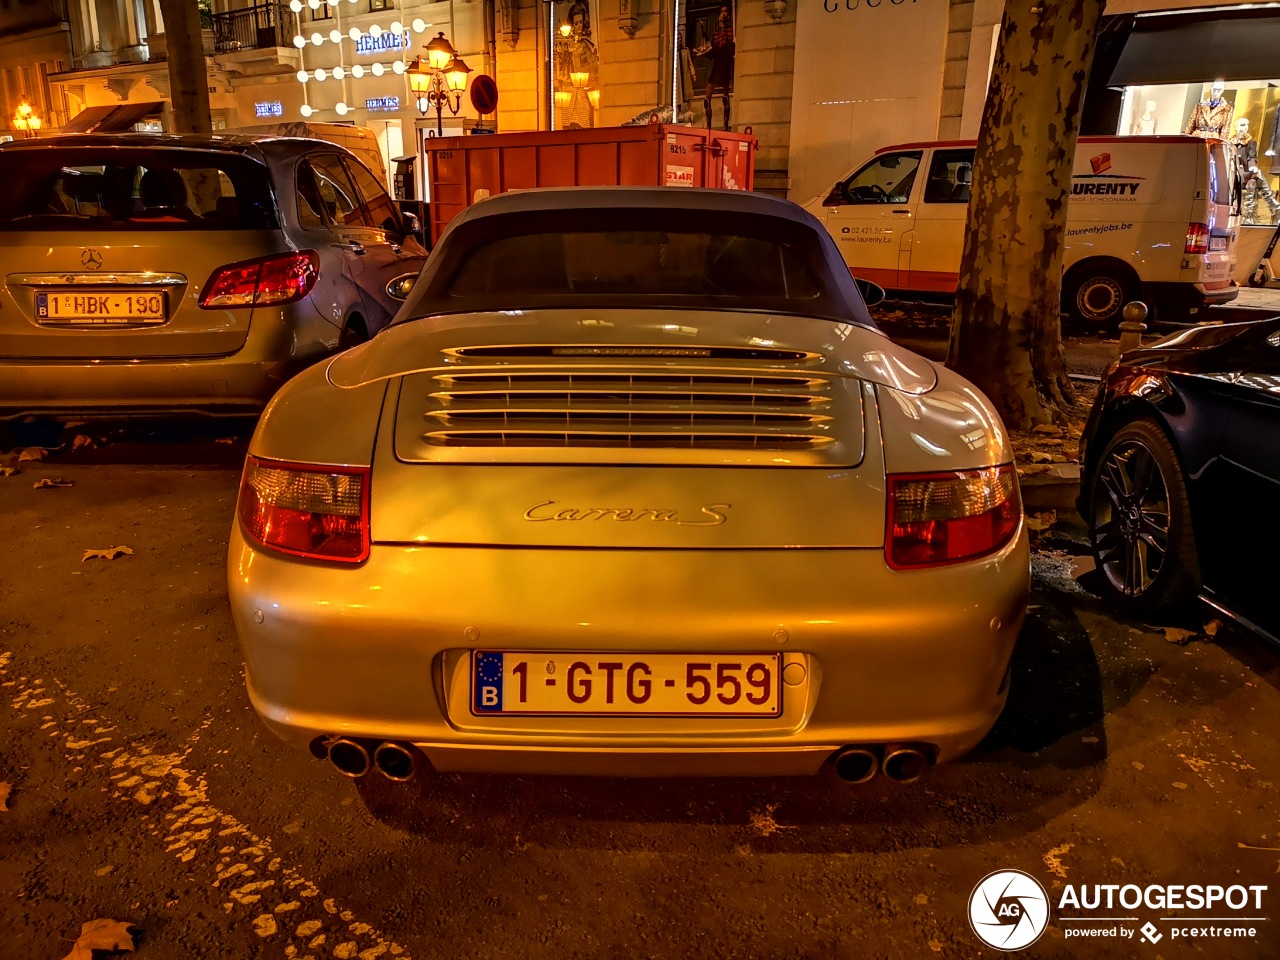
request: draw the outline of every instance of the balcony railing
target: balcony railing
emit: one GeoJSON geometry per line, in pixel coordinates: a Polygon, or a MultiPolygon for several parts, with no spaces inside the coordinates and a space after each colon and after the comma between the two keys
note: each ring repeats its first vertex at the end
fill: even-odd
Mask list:
{"type": "Polygon", "coordinates": [[[267,2],[235,10],[212,14],[212,26],[214,37],[214,49],[216,53],[232,53],[237,51],[289,46],[291,42],[291,22],[294,18],[284,2],[267,2]]]}

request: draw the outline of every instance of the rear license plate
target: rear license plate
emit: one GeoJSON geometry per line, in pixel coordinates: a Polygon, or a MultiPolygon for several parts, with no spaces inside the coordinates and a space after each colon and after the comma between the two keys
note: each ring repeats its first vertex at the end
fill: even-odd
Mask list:
{"type": "Polygon", "coordinates": [[[1209,246],[1209,252],[1225,252],[1227,249],[1228,241],[1226,237],[1216,237],[1210,237],[1209,246]]]}
{"type": "Polygon", "coordinates": [[[166,321],[164,293],[137,291],[114,291],[110,293],[66,292],[36,294],[36,320],[43,324],[110,325],[161,324],[166,321]]]}
{"type": "Polygon", "coordinates": [[[781,716],[781,655],[775,654],[706,655],[702,654],[638,654],[472,651],[472,712],[477,715],[578,715],[770,717],[781,716]]]}

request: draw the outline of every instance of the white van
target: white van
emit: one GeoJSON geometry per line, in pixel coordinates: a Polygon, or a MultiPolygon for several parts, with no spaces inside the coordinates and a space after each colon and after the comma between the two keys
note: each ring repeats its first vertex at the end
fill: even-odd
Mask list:
{"type": "Polygon", "coordinates": [[[297,137],[322,140],[342,146],[357,156],[380,181],[384,189],[388,188],[386,165],[375,133],[370,129],[352,124],[304,121],[282,121],[276,123],[249,125],[215,131],[219,133],[264,136],[297,137]]]}
{"type": "MultiPolygon", "coordinates": [[[[1232,276],[1236,253],[1226,149],[1221,141],[1182,136],[1079,138],[1068,213],[1063,290],[1063,311],[1091,325],[1109,325],[1119,321],[1123,304],[1136,299],[1182,311],[1234,300],[1239,290],[1232,276]]],[[[976,142],[917,142],[885,148],[834,186],[829,195],[804,205],[826,224],[854,275],[872,281],[890,291],[953,295],[958,282],[976,142]]]]}

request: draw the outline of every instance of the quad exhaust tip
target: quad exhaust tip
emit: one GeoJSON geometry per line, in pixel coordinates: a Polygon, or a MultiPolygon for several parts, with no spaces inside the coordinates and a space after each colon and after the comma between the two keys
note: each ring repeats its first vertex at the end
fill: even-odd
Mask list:
{"type": "Polygon", "coordinates": [[[320,736],[310,741],[309,750],[316,759],[329,761],[340,773],[353,779],[363,777],[374,769],[391,781],[404,782],[411,780],[417,772],[414,750],[410,745],[393,741],[364,741],[334,736],[320,736]]]}
{"type": "Polygon", "coordinates": [[[834,772],[841,781],[853,784],[867,783],[879,773],[896,782],[906,784],[919,780],[932,764],[936,751],[928,744],[891,744],[882,748],[874,745],[849,745],[837,751],[833,758],[834,772]]]}
{"type": "Polygon", "coordinates": [[[415,771],[415,763],[413,753],[409,747],[392,741],[385,741],[377,747],[374,754],[374,764],[380,773],[388,779],[397,782],[406,782],[413,778],[415,771]]]}
{"type": "Polygon", "coordinates": [[[860,747],[849,747],[837,752],[834,761],[834,767],[837,777],[842,781],[855,784],[865,783],[875,776],[880,766],[879,759],[871,749],[860,747]]]}

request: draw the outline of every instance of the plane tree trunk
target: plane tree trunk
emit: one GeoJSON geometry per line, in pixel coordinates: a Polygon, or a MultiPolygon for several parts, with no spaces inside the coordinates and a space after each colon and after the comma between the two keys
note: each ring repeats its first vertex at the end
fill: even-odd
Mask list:
{"type": "Polygon", "coordinates": [[[979,386],[990,397],[1011,429],[1026,429],[1036,424],[1063,420],[1073,397],[1062,346],[1060,309],[1067,203],[1085,86],[1104,0],[1007,0],[974,163],[972,195],[949,346],[948,365],[979,386]]]}
{"type": "Polygon", "coordinates": [[[203,50],[199,5],[193,0],[159,0],[166,38],[173,133],[208,133],[212,130],[206,63],[203,50]]]}

